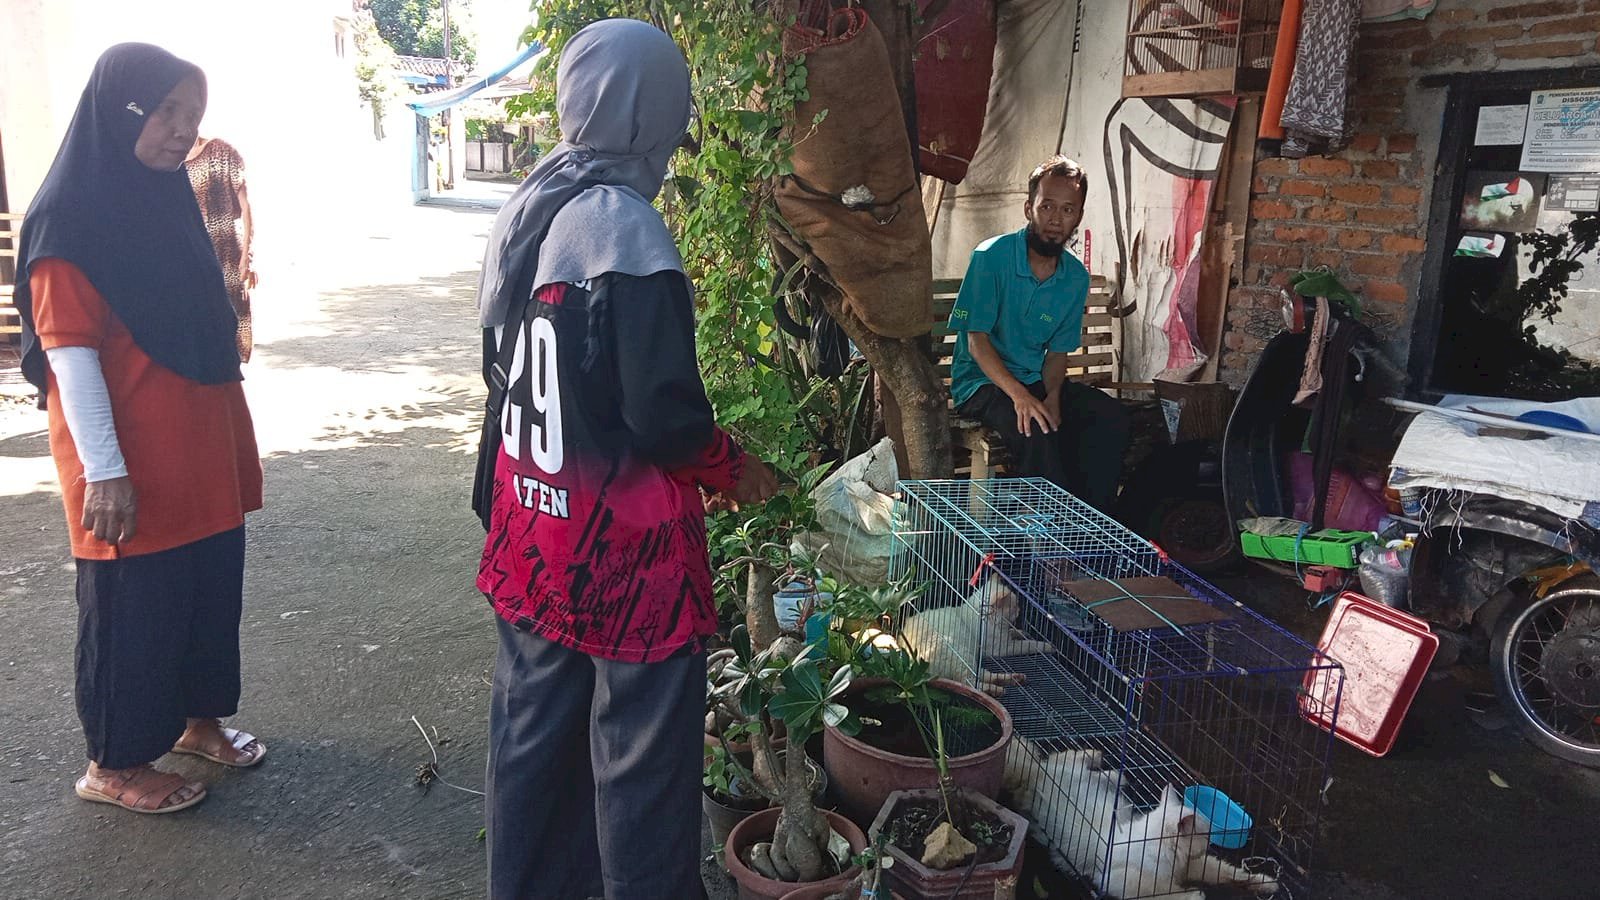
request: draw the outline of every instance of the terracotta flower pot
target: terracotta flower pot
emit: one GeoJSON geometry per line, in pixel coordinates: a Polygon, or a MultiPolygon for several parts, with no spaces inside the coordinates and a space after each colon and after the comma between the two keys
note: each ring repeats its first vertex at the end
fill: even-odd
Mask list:
{"type": "MultiPolygon", "coordinates": [[[[1005,858],[999,861],[979,864],[968,875],[966,865],[947,870],[930,869],[891,843],[886,845],[887,852],[895,859],[895,865],[885,870],[885,882],[910,897],[934,897],[951,900],[1009,900],[1014,897],[1023,862],[1023,848],[1029,824],[1027,819],[982,795],[966,792],[965,798],[973,807],[997,817],[1013,827],[1005,858]]],[[[935,788],[893,792],[888,796],[870,830],[876,836],[892,820],[895,809],[904,799],[938,799],[939,793],[935,788]]]]}
{"type": "MultiPolygon", "coordinates": [[[[938,787],[938,772],[933,760],[924,756],[908,756],[877,748],[856,737],[847,736],[830,726],[824,730],[823,764],[832,782],[840,810],[856,821],[865,822],[877,815],[887,797],[894,791],[938,787]]],[[[1003,778],[1006,750],[1013,736],[1013,721],[1004,707],[986,694],[948,679],[933,679],[931,686],[979,704],[998,718],[1000,737],[986,749],[950,759],[947,765],[956,786],[992,799],[1000,790],[1003,778]]],[[[851,698],[888,682],[878,679],[859,679],[850,686],[851,698]]]]}
{"type": "MultiPolygon", "coordinates": [[[[818,886],[830,886],[835,890],[846,884],[859,871],[859,867],[851,866],[837,876],[804,885],[769,879],[749,868],[742,860],[743,854],[751,845],[771,839],[781,809],[773,808],[755,814],[743,820],[731,832],[724,850],[724,858],[727,869],[737,883],[739,900],[779,900],[801,887],[818,886]]],[[[867,847],[866,837],[858,826],[836,813],[820,811],[834,829],[848,841],[853,856],[867,847]]]]}
{"type": "MultiPolygon", "coordinates": [[[[823,900],[840,891],[843,886],[818,883],[801,887],[784,896],[781,900],[823,900]]],[[[879,897],[889,900],[905,900],[904,895],[897,892],[889,891],[880,887],[879,892],[879,897]]]]}

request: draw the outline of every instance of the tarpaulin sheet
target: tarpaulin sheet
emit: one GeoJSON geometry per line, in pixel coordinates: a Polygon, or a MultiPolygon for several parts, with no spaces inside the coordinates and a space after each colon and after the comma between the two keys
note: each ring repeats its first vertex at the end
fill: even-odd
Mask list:
{"type": "MultiPolygon", "coordinates": [[[[1520,500],[1569,519],[1585,518],[1600,498],[1600,444],[1583,439],[1554,436],[1531,439],[1480,435],[1482,424],[1424,412],[1411,422],[1391,462],[1397,474],[1390,482],[1397,487],[1427,487],[1471,492],[1520,500]]],[[[1547,404],[1505,399],[1452,395],[1441,400],[1437,406],[1515,416],[1537,408],[1567,414],[1585,423],[1591,430],[1600,434],[1600,398],[1586,398],[1547,404]]]]}

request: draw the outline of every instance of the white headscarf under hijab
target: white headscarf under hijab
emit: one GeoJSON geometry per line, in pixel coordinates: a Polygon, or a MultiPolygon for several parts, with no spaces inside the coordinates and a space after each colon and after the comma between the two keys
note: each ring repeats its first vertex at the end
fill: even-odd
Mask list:
{"type": "Polygon", "coordinates": [[[683,271],[683,262],[670,233],[651,202],[660,191],[670,158],[683,140],[691,114],[690,77],[683,54],[666,34],[646,22],[612,18],[586,26],[566,44],[557,70],[557,108],[563,137],[502,208],[491,231],[482,270],[478,298],[481,325],[489,329],[505,324],[511,305],[546,284],[583,281],[611,272],[643,277],[662,271],[683,271]],[[548,232],[542,242],[537,238],[548,224],[548,232]],[[586,182],[598,185],[579,192],[586,182]]]}

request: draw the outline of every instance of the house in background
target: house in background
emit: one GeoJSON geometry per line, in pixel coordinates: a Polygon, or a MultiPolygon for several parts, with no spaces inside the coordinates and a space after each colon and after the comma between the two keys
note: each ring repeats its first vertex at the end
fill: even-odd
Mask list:
{"type": "MultiPolygon", "coordinates": [[[[472,99],[499,99],[524,93],[528,90],[527,80],[511,78],[512,73],[528,64],[543,51],[543,47],[535,43],[521,49],[495,69],[475,77],[453,90],[425,94],[406,105],[415,113],[415,138],[412,151],[412,194],[415,202],[423,202],[434,196],[436,179],[429,159],[430,148],[436,156],[442,152],[454,169],[450,183],[465,176],[468,158],[464,116],[450,116],[447,132],[448,147],[440,148],[432,142],[434,118],[472,99]]],[[[481,169],[482,160],[480,147],[479,165],[481,169]]]]}
{"type": "Polygon", "coordinates": [[[395,55],[395,72],[397,79],[420,93],[427,93],[445,90],[450,87],[446,72],[446,61],[442,58],[401,55],[395,55]]]}

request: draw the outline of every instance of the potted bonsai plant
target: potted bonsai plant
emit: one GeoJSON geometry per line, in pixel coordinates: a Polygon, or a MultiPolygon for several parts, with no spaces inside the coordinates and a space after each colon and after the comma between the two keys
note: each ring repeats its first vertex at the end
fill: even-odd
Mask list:
{"type": "MultiPolygon", "coordinates": [[[[723,742],[708,747],[703,777],[702,806],[711,833],[713,846],[719,848],[725,845],[729,833],[739,822],[753,814],[770,807],[773,803],[755,785],[751,770],[754,756],[745,737],[749,729],[749,725],[734,725],[725,730],[723,742]],[[736,742],[744,744],[742,749],[734,749],[736,742]]],[[[819,802],[827,787],[827,779],[821,765],[807,760],[813,802],[819,802]]],[[[776,751],[781,759],[785,752],[780,749],[776,751]]]]}
{"type": "Polygon", "coordinates": [[[930,682],[925,665],[908,654],[899,654],[884,665],[890,685],[874,689],[908,708],[938,775],[934,789],[895,790],[887,796],[870,832],[897,864],[888,875],[890,883],[911,896],[992,900],[1014,897],[1022,862],[1022,849],[1028,826],[1026,819],[978,792],[958,787],[951,771],[946,720],[974,717],[973,710],[951,705],[930,682]]]}
{"type": "MultiPolygon", "coordinates": [[[[980,792],[957,786],[950,753],[952,731],[969,737],[997,724],[990,710],[966,704],[930,676],[929,665],[907,649],[881,649],[869,655],[862,668],[882,682],[867,690],[862,709],[896,708],[903,710],[937,778],[932,788],[893,790],[884,800],[870,833],[896,863],[888,875],[889,883],[913,897],[968,898],[973,900],[1014,897],[1028,821],[980,792]]],[[[1009,735],[999,745],[1002,766],[1009,735]]],[[[922,775],[920,765],[912,768],[912,775],[922,775]]]]}
{"type": "Polygon", "coordinates": [[[735,626],[729,639],[737,659],[728,665],[734,677],[716,688],[716,697],[736,696],[742,715],[750,724],[752,762],[749,772],[752,785],[775,806],[746,818],[731,830],[723,852],[727,868],[739,885],[740,898],[776,900],[806,882],[829,881],[843,886],[855,873],[849,859],[867,846],[861,830],[842,816],[817,809],[809,775],[813,763],[805,750],[806,741],[826,725],[856,731],[860,725],[839,701],[855,674],[849,665],[835,667],[808,655],[799,640],[783,635],[759,652],[752,646],[749,628],[735,626]],[[776,722],[783,722],[789,738],[786,750],[781,756],[770,744],[776,722]]]}
{"type": "Polygon", "coordinates": [[[837,664],[849,660],[862,676],[854,680],[844,700],[868,727],[852,734],[832,726],[824,728],[823,761],[843,813],[864,822],[877,814],[889,794],[896,790],[937,788],[945,775],[956,785],[991,798],[999,792],[1004,774],[1006,752],[1012,737],[1012,718],[1003,706],[985,693],[951,680],[931,678],[929,665],[896,641],[892,627],[902,606],[916,597],[918,590],[903,581],[872,591],[834,584],[835,599],[825,610],[836,621],[858,623],[828,635],[827,653],[837,664]],[[930,736],[937,715],[946,759],[942,765],[930,736]]]}
{"type": "Polygon", "coordinates": [[[856,876],[844,885],[815,884],[801,887],[784,896],[781,900],[875,900],[901,900],[902,895],[888,890],[884,885],[884,872],[895,864],[895,858],[886,853],[883,838],[877,838],[871,847],[856,856],[853,863],[861,870],[856,876]]]}
{"type": "Polygon", "coordinates": [[[736,525],[729,527],[724,517],[714,529],[712,544],[721,563],[718,568],[719,590],[739,596],[752,643],[759,648],[769,647],[781,634],[774,598],[780,587],[790,581],[796,558],[793,548],[794,538],[818,529],[815,506],[811,493],[826,475],[831,465],[825,464],[806,472],[792,489],[783,491],[768,499],[755,512],[736,525]]]}

